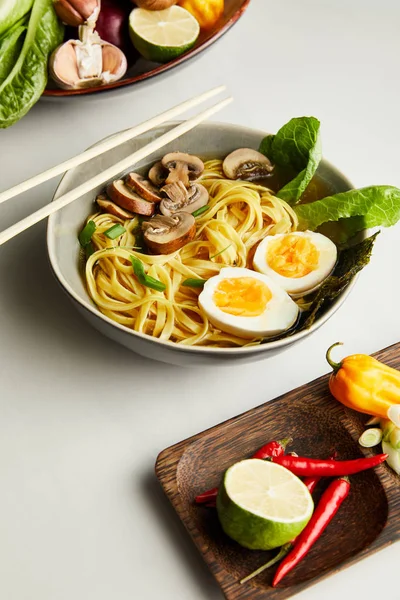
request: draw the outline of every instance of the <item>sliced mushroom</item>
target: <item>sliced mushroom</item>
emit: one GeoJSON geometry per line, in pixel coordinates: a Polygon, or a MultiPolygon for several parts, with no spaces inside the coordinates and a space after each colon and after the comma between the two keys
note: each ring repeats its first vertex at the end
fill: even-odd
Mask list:
{"type": "Polygon", "coordinates": [[[184,211],[190,213],[194,212],[208,203],[209,197],[208,191],[203,185],[196,183],[190,186],[188,190],[183,186],[182,181],[175,184],[168,184],[161,189],[170,197],[167,199],[163,199],[160,204],[160,210],[162,214],[169,216],[179,211],[184,211]],[[177,188],[181,193],[176,192],[177,188]]]}
{"type": "Polygon", "coordinates": [[[126,179],[126,183],[129,187],[134,189],[141,197],[149,201],[157,203],[161,201],[162,197],[159,191],[151,182],[140,175],[133,172],[129,173],[126,179]]]}
{"type": "Polygon", "coordinates": [[[197,180],[204,170],[204,164],[201,159],[195,156],[180,152],[173,152],[164,156],[161,162],[164,167],[170,171],[165,181],[168,185],[180,181],[187,187],[189,187],[189,181],[197,180]]]}
{"type": "Polygon", "coordinates": [[[140,215],[149,216],[153,215],[155,210],[155,204],[144,199],[134,192],[130,191],[122,179],[114,181],[107,186],[107,194],[117,205],[127,210],[140,215]]]}
{"type": "Polygon", "coordinates": [[[128,219],[132,219],[136,216],[132,213],[122,208],[115,203],[110,200],[107,196],[102,194],[96,198],[96,202],[101,209],[108,213],[125,220],[128,219]]]}
{"type": "Polygon", "coordinates": [[[57,48],[51,56],[49,66],[51,76],[62,89],[75,89],[99,86],[113,82],[123,77],[127,69],[127,59],[121,50],[115,46],[102,40],[99,36],[88,27],[83,26],[79,29],[84,31],[80,40],[69,40],[57,48]]]}
{"type": "Polygon", "coordinates": [[[225,158],[222,165],[225,176],[230,179],[235,179],[250,180],[257,179],[269,176],[274,168],[274,167],[268,158],[259,152],[255,150],[247,148],[242,148],[234,151],[225,158]]]}
{"type": "Polygon", "coordinates": [[[194,217],[190,214],[185,212],[179,212],[171,216],[164,216],[158,215],[149,221],[142,222],[142,227],[145,241],[150,250],[156,254],[169,254],[181,248],[195,237],[196,229],[196,225],[194,217]]]}
{"type": "Polygon", "coordinates": [[[169,171],[162,165],[161,161],[157,161],[149,170],[148,177],[155,186],[160,187],[165,181],[168,175],[169,171]]]}

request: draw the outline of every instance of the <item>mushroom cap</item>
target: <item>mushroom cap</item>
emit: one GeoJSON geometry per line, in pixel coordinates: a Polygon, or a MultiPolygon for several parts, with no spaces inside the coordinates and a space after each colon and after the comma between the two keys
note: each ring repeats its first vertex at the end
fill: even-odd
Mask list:
{"type": "Polygon", "coordinates": [[[169,175],[166,179],[167,184],[181,181],[187,188],[189,185],[189,181],[197,180],[204,170],[204,164],[202,160],[196,156],[181,152],[173,152],[164,156],[161,162],[164,167],[170,171],[169,175]]]}
{"type": "Polygon", "coordinates": [[[123,208],[119,206],[108,198],[105,194],[101,194],[96,198],[96,202],[101,209],[115,216],[125,220],[128,219],[133,219],[136,215],[129,211],[128,211],[123,208]]]}
{"type": "Polygon", "coordinates": [[[158,161],[151,167],[148,173],[148,178],[154,185],[158,187],[162,185],[165,181],[168,175],[168,170],[163,166],[161,161],[158,161]]]}
{"type": "Polygon", "coordinates": [[[134,189],[141,197],[149,201],[155,202],[157,203],[161,201],[162,197],[159,191],[151,182],[140,175],[136,173],[132,172],[128,174],[126,179],[126,183],[129,187],[134,189]]]}
{"type": "Polygon", "coordinates": [[[144,221],[142,224],[144,239],[148,247],[156,254],[169,254],[179,249],[194,238],[196,231],[196,223],[194,218],[191,214],[184,212],[178,212],[170,216],[166,216],[158,215],[149,221],[144,221]]]}
{"type": "Polygon", "coordinates": [[[183,186],[182,181],[177,184],[168,184],[162,188],[169,197],[161,201],[160,206],[160,210],[163,215],[170,216],[179,211],[184,211],[190,213],[194,212],[208,203],[209,198],[209,194],[206,188],[202,184],[195,183],[190,186],[188,190],[183,186]],[[169,193],[172,187],[174,192],[179,184],[186,193],[174,194],[169,193]]]}
{"type": "Polygon", "coordinates": [[[115,81],[123,77],[127,69],[127,61],[125,56],[119,48],[102,40],[92,44],[101,47],[101,72],[96,76],[82,78],[79,73],[79,69],[78,60],[75,48],[82,44],[77,40],[69,40],[55,49],[50,58],[49,65],[49,72],[56,83],[63,89],[76,89],[90,87],[95,87],[115,81]]]}
{"type": "Polygon", "coordinates": [[[134,192],[130,191],[122,179],[111,182],[107,187],[107,194],[117,205],[133,213],[146,216],[150,216],[154,214],[155,208],[155,204],[144,199],[134,192]]]}
{"type": "Polygon", "coordinates": [[[222,166],[225,176],[230,179],[241,179],[248,180],[257,179],[269,176],[273,170],[274,167],[268,158],[256,150],[248,148],[240,148],[229,154],[225,159],[222,166]]]}

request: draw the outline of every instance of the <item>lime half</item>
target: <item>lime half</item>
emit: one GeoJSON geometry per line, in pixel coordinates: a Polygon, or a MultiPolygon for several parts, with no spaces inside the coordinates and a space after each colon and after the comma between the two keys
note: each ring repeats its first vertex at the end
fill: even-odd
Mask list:
{"type": "Polygon", "coordinates": [[[313,500],[308,490],[301,480],[284,467],[276,464],[258,459],[248,459],[237,463],[226,471],[217,499],[218,516],[223,529],[227,535],[246,548],[266,550],[281,546],[291,541],[304,529],[313,512],[313,500]]]}
{"type": "Polygon", "coordinates": [[[197,40],[200,30],[199,22],[185,9],[179,6],[174,5],[169,8],[159,11],[151,11],[140,8],[133,9],[130,14],[129,21],[130,34],[132,42],[140,54],[149,60],[154,62],[165,63],[179,56],[191,48],[197,40]]]}

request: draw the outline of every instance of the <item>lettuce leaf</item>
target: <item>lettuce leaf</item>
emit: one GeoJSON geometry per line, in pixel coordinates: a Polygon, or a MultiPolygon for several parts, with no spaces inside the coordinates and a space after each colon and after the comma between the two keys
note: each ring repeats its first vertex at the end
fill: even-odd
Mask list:
{"type": "Polygon", "coordinates": [[[0,85],[0,129],[12,125],[28,112],[40,97],[47,83],[47,66],[49,54],[63,41],[64,27],[58,19],[54,9],[52,0],[35,0],[30,14],[27,32],[18,58],[9,74],[0,85]]]}
{"type": "Polygon", "coordinates": [[[259,151],[266,156],[275,164],[283,168],[297,173],[294,179],[286,184],[276,195],[290,204],[297,203],[307,187],[316,171],[322,157],[320,134],[320,122],[314,117],[299,117],[292,119],[278,131],[276,135],[269,135],[262,140],[259,151]]]}
{"type": "Polygon", "coordinates": [[[9,29],[31,10],[34,0],[0,0],[0,37],[7,33],[9,29]]]}
{"type": "Polygon", "coordinates": [[[7,36],[1,39],[0,40],[0,86],[5,79],[6,79],[16,63],[22,48],[25,34],[27,29],[26,23],[28,19],[24,18],[16,24],[7,32],[7,36]]]}
{"type": "Polygon", "coordinates": [[[355,190],[351,190],[323,198],[308,204],[296,206],[295,211],[299,219],[299,229],[316,230],[322,223],[343,220],[344,230],[348,239],[361,230],[378,226],[388,227],[394,225],[400,218],[400,189],[392,186],[373,186],[355,190]]]}

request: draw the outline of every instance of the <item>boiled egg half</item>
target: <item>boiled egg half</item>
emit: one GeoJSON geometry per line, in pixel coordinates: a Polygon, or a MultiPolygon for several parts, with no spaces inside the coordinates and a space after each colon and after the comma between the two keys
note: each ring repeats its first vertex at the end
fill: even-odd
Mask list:
{"type": "Polygon", "coordinates": [[[299,308],[286,292],[269,277],[265,275],[246,268],[230,267],[221,269],[220,273],[207,281],[198,299],[199,305],[203,310],[211,323],[222,331],[248,339],[273,336],[287,330],[296,322],[299,312],[299,308]]]}
{"type": "Polygon", "coordinates": [[[253,259],[254,268],[259,272],[267,275],[293,297],[298,297],[311,292],[318,288],[327,276],[332,272],[337,260],[337,249],[335,244],[324,235],[311,231],[293,232],[266,237],[258,246],[253,259]]]}

